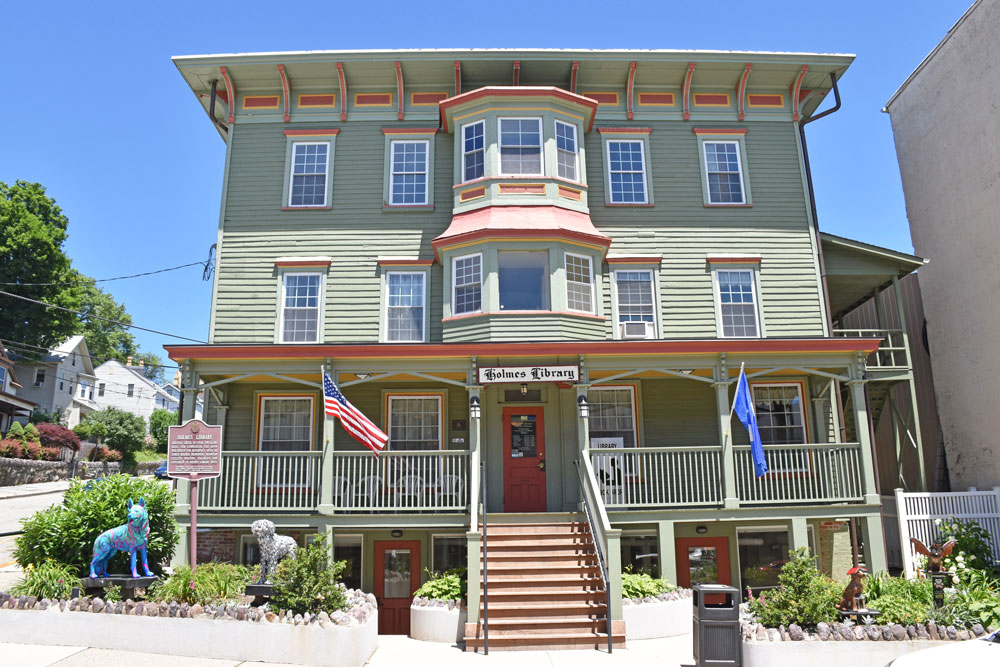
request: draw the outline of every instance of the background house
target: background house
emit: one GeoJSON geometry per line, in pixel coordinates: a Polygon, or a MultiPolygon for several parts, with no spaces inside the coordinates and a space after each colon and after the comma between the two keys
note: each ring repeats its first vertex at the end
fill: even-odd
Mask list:
{"type": "Polygon", "coordinates": [[[5,434],[15,417],[29,417],[37,404],[17,396],[17,390],[22,388],[14,371],[14,364],[11,360],[4,345],[0,341],[0,435],[5,434]]]}
{"type": "MultiPolygon", "coordinates": [[[[148,422],[149,417],[155,409],[165,409],[176,413],[179,408],[179,391],[170,384],[159,384],[145,376],[141,361],[139,366],[131,366],[131,358],[125,363],[115,360],[108,360],[95,369],[97,391],[95,401],[100,408],[113,407],[141,416],[148,422]]],[[[196,413],[200,415],[200,406],[196,413]]]]}
{"type": "Polygon", "coordinates": [[[35,359],[22,355],[14,356],[16,372],[21,381],[22,388],[19,392],[19,396],[37,404],[37,409],[61,413],[63,419],[70,428],[78,424],[83,416],[97,408],[95,401],[95,380],[94,369],[84,336],[74,335],[55,348],[40,354],[40,358],[35,359]]]}

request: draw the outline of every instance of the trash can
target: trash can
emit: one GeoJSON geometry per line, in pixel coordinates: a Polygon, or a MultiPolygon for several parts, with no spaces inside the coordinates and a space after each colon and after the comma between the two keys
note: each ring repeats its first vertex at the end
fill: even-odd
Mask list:
{"type": "Polygon", "coordinates": [[[742,660],[739,618],[739,597],[737,589],[728,585],[714,584],[696,584],[693,588],[693,653],[697,667],[742,666],[742,660]]]}

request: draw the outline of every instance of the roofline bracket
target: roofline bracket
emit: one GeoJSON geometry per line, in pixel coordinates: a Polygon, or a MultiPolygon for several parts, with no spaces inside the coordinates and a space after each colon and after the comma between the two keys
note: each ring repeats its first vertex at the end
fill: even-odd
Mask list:
{"type": "Polygon", "coordinates": [[[748,79],[752,69],[752,63],[747,63],[738,83],[736,91],[738,111],[738,119],[741,123],[745,118],[745,112],[746,90],[748,79]]]}
{"type": "Polygon", "coordinates": [[[690,101],[691,83],[696,65],[694,62],[690,62],[684,78],[682,87],[683,109],[683,120],[687,121],[690,120],[690,101]]]}
{"type": "Polygon", "coordinates": [[[282,83],[284,108],[283,113],[283,122],[290,122],[290,84],[283,64],[278,64],[277,68],[281,78],[282,83]]]}
{"type": "Polygon", "coordinates": [[[337,62],[336,66],[338,73],[339,84],[340,88],[341,101],[340,108],[341,106],[340,118],[341,122],[345,122],[347,119],[347,87],[344,69],[342,62],[337,62]]]}
{"type": "Polygon", "coordinates": [[[637,65],[637,61],[630,61],[627,83],[626,99],[627,105],[627,120],[633,120],[634,116],[633,102],[634,94],[634,82],[637,65]]]}

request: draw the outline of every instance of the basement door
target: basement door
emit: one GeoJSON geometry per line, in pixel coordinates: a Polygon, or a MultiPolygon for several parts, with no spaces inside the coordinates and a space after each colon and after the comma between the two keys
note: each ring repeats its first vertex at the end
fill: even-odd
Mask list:
{"type": "Polygon", "coordinates": [[[408,635],[410,631],[410,607],[413,593],[420,585],[420,541],[374,541],[375,559],[375,594],[378,605],[378,634],[397,634],[408,635]]]}
{"type": "MultiPolygon", "coordinates": [[[[676,549],[677,581],[682,588],[688,588],[697,583],[714,583],[730,585],[731,579],[728,537],[697,537],[695,538],[676,538],[676,549]]],[[[724,596],[707,596],[706,601],[710,597],[725,597],[724,596]]],[[[721,598],[711,602],[722,602],[721,598]]]]}
{"type": "Polygon", "coordinates": [[[516,512],[546,512],[545,444],[544,439],[544,407],[504,407],[502,424],[503,434],[504,511],[509,513],[516,512]]]}

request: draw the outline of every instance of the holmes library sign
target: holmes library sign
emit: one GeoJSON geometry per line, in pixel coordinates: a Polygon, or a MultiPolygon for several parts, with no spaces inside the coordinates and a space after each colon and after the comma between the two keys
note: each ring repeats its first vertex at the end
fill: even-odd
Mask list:
{"type": "Polygon", "coordinates": [[[579,366],[529,366],[507,367],[479,367],[478,372],[479,384],[506,383],[559,382],[579,382],[579,366]]]}
{"type": "Polygon", "coordinates": [[[204,479],[221,476],[222,469],[222,427],[209,425],[200,420],[193,419],[180,426],[170,426],[168,438],[167,473],[170,478],[195,479],[204,479]]]}

